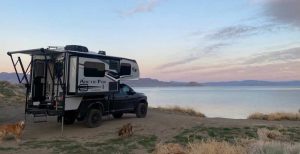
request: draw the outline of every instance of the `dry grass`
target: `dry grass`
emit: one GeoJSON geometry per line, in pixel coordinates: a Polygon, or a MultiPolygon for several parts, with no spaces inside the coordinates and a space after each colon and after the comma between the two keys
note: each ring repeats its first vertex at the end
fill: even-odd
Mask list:
{"type": "Polygon", "coordinates": [[[259,140],[265,141],[276,140],[285,140],[285,137],[277,130],[271,130],[264,128],[260,128],[262,129],[258,129],[257,132],[257,133],[259,140]]]}
{"type": "Polygon", "coordinates": [[[188,147],[186,148],[178,144],[159,144],[154,152],[156,154],[299,154],[300,152],[300,143],[293,143],[274,141],[265,141],[259,140],[252,142],[254,141],[248,142],[250,143],[246,145],[238,144],[231,144],[225,141],[220,142],[212,140],[208,141],[204,141],[200,142],[190,143],[188,147]]]}
{"type": "Polygon", "coordinates": [[[187,144],[187,146],[183,146],[179,144],[170,143],[166,144],[158,144],[154,152],[156,154],[300,154],[300,143],[298,142],[294,143],[287,139],[279,130],[280,128],[275,130],[271,130],[264,128],[262,128],[257,130],[258,139],[238,139],[233,143],[225,141],[219,141],[212,139],[207,140],[203,140],[199,142],[192,142],[187,144]]]}
{"type": "Polygon", "coordinates": [[[174,143],[170,143],[166,144],[158,144],[155,149],[154,154],[186,154],[186,150],[182,145],[174,143]]]}
{"type": "Polygon", "coordinates": [[[189,108],[185,108],[177,106],[171,106],[169,107],[161,107],[155,108],[162,111],[172,112],[179,113],[181,113],[186,114],[192,116],[202,117],[206,117],[203,113],[193,110],[195,109],[189,108]]]}
{"type": "Polygon", "coordinates": [[[154,152],[156,154],[246,154],[246,148],[240,145],[234,145],[229,143],[225,141],[220,142],[212,140],[208,141],[204,141],[200,142],[190,143],[187,148],[186,148],[179,144],[170,143],[166,144],[158,144],[154,152]]]}
{"type": "Polygon", "coordinates": [[[248,119],[252,119],[265,120],[273,121],[286,120],[296,121],[300,121],[300,113],[295,113],[279,112],[267,114],[260,113],[256,112],[258,113],[254,113],[248,116],[248,119]]]}
{"type": "Polygon", "coordinates": [[[189,146],[189,148],[188,153],[191,154],[245,154],[247,153],[246,148],[240,145],[234,145],[229,143],[225,141],[219,142],[212,140],[205,142],[204,141],[196,143],[191,143],[189,146]]]}
{"type": "Polygon", "coordinates": [[[300,152],[300,143],[293,143],[295,144],[285,142],[271,141],[265,142],[267,141],[258,141],[248,147],[248,150],[247,150],[249,154],[299,154],[300,152]]]}
{"type": "Polygon", "coordinates": [[[0,102],[2,103],[11,104],[16,103],[20,103],[25,101],[25,90],[24,86],[23,86],[19,84],[13,84],[7,81],[0,81],[0,102]]]}

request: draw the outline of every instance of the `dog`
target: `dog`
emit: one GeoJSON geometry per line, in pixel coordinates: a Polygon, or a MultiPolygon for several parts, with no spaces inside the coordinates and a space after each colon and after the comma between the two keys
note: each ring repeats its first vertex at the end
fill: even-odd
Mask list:
{"type": "Polygon", "coordinates": [[[118,132],[118,135],[122,137],[128,137],[132,135],[133,133],[133,125],[132,127],[131,123],[128,123],[122,127],[118,132]]]}
{"type": "Polygon", "coordinates": [[[14,136],[17,143],[20,143],[24,128],[25,128],[25,123],[24,121],[20,121],[14,124],[10,124],[0,125],[0,142],[1,144],[4,138],[5,137],[9,135],[13,135],[14,136]]]}

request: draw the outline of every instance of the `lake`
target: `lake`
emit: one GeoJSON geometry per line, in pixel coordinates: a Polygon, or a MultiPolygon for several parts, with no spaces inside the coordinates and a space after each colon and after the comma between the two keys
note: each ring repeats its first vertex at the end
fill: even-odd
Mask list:
{"type": "Polygon", "coordinates": [[[204,86],[202,87],[134,87],[135,91],[145,93],[148,97],[149,106],[154,107],[162,106],[163,107],[172,106],[176,105],[182,107],[187,107],[192,108],[203,113],[209,117],[219,117],[239,119],[244,119],[250,114],[256,112],[268,113],[273,112],[297,112],[300,108],[300,87],[292,87],[270,86],[242,86],[228,87],[230,86],[222,87],[208,87],[204,86]]]}

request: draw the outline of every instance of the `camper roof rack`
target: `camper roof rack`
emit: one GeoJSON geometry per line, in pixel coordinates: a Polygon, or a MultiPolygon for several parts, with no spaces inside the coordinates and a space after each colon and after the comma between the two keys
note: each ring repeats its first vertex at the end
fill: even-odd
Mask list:
{"type": "Polygon", "coordinates": [[[87,47],[79,45],[66,45],[65,48],[65,50],[77,51],[82,52],[88,52],[89,51],[87,47]]]}

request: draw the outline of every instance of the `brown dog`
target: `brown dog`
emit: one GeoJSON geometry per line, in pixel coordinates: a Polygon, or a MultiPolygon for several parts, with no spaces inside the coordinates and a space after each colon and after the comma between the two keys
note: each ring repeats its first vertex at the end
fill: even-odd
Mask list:
{"type": "Polygon", "coordinates": [[[20,122],[13,124],[0,125],[0,143],[1,143],[4,137],[8,135],[13,135],[15,138],[18,144],[19,142],[20,144],[22,134],[25,127],[25,123],[24,121],[20,121],[20,122]]]}
{"type": "Polygon", "coordinates": [[[133,128],[131,124],[132,123],[128,123],[125,125],[119,130],[118,135],[122,137],[128,137],[132,135],[133,133],[133,128]]]}

